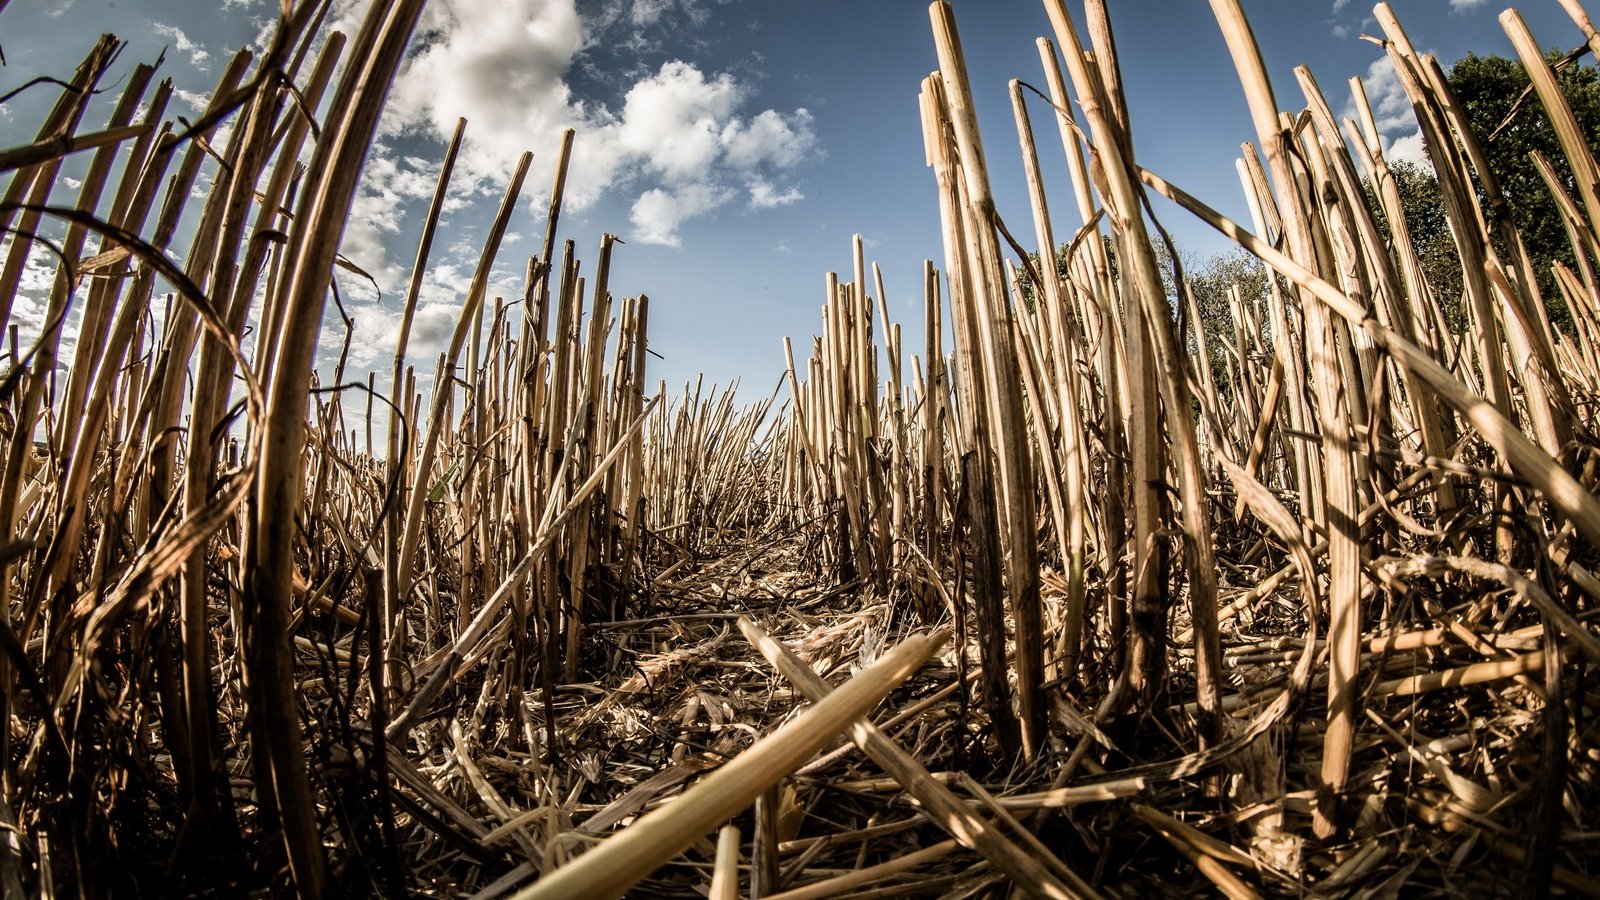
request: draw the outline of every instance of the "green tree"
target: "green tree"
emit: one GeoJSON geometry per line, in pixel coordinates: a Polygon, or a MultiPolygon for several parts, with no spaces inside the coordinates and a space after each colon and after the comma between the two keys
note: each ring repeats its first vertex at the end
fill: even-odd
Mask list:
{"type": "MultiPolygon", "coordinates": [[[[1176,319],[1184,322],[1186,343],[1191,354],[1197,352],[1196,329],[1203,327],[1210,350],[1213,376],[1220,384],[1227,384],[1228,373],[1223,343],[1231,347],[1234,342],[1234,326],[1229,295],[1229,288],[1237,283],[1247,303],[1257,303],[1268,294],[1268,270],[1257,258],[1241,249],[1208,257],[1196,257],[1178,247],[1178,265],[1174,265],[1173,255],[1162,240],[1154,243],[1156,260],[1165,292],[1176,319]],[[1188,311],[1180,307],[1175,284],[1180,274],[1194,293],[1200,322],[1187,321],[1188,311]]],[[[1019,275],[1019,288],[1025,307],[1031,312],[1035,307],[1035,288],[1030,270],[1024,269],[1019,275]]],[[[1056,251],[1056,276],[1064,281],[1069,277],[1068,245],[1062,244],[1056,251]]],[[[1111,277],[1116,279],[1119,267],[1114,241],[1102,235],[1111,277]]],[[[1029,259],[1034,270],[1040,270],[1039,254],[1029,253],[1029,259]]]]}
{"type": "MultiPolygon", "coordinates": [[[[1439,297],[1444,307],[1447,322],[1458,329],[1463,321],[1460,304],[1463,288],[1461,268],[1451,234],[1438,180],[1430,169],[1402,160],[1389,162],[1389,169],[1395,183],[1415,251],[1424,275],[1439,297]]],[[[1383,238],[1392,242],[1391,226],[1372,186],[1369,182],[1364,187],[1369,208],[1373,211],[1383,238]]]]}
{"type": "MultiPolygon", "coordinates": [[[[1018,282],[1021,297],[1026,308],[1032,311],[1035,306],[1035,286],[1033,282],[1033,273],[1036,269],[1042,277],[1043,273],[1038,252],[1030,252],[1028,256],[1029,266],[1020,267],[1018,282]]],[[[1168,297],[1174,297],[1172,257],[1164,241],[1157,240],[1153,245],[1158,270],[1168,297]]],[[[1064,282],[1070,278],[1070,263],[1069,244],[1063,243],[1057,247],[1055,258],[1056,277],[1064,282]]],[[[1114,240],[1108,235],[1101,234],[1100,238],[1104,247],[1110,275],[1114,282],[1118,276],[1118,263],[1114,240]]]]}
{"type": "MultiPolygon", "coordinates": [[[[1029,252],[1028,257],[1029,265],[1020,267],[1018,275],[1018,285],[1020,294],[1026,309],[1032,311],[1036,308],[1034,272],[1038,272],[1040,276],[1044,275],[1039,252],[1029,252]]],[[[1070,278],[1070,268],[1069,245],[1064,243],[1057,248],[1055,256],[1055,274],[1060,281],[1065,282],[1070,278]]]]}
{"type": "Polygon", "coordinates": [[[1228,354],[1223,346],[1232,347],[1235,341],[1235,325],[1230,298],[1230,290],[1237,286],[1246,304],[1257,305],[1267,296],[1270,287],[1268,270],[1260,260],[1242,249],[1202,258],[1186,258],[1183,268],[1183,276],[1194,296],[1199,321],[1188,323],[1185,336],[1192,354],[1197,352],[1198,346],[1195,336],[1197,329],[1203,329],[1208,347],[1213,380],[1224,387],[1229,383],[1228,354]]]}
{"type": "MultiPolygon", "coordinates": [[[[1480,138],[1488,163],[1508,203],[1510,215],[1527,248],[1553,315],[1565,320],[1565,309],[1550,273],[1551,263],[1558,261],[1574,266],[1573,252],[1555,204],[1529,155],[1536,150],[1551,162],[1569,195],[1576,196],[1574,178],[1544,109],[1535,96],[1522,97],[1530,82],[1521,61],[1490,55],[1469,54],[1452,65],[1447,80],[1454,96],[1464,108],[1469,125],[1480,138]]],[[[1557,68],[1557,78],[1592,152],[1600,156],[1600,69],[1566,60],[1554,52],[1548,58],[1557,68]]]]}

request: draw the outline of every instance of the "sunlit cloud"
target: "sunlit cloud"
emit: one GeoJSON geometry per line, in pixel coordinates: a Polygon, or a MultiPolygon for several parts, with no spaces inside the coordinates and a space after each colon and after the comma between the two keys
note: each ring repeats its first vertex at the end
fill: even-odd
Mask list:
{"type": "Polygon", "coordinates": [[[198,68],[204,68],[210,57],[209,53],[202,45],[192,40],[178,27],[159,22],[151,25],[156,34],[172,41],[174,47],[178,53],[183,54],[190,63],[198,68]]]}

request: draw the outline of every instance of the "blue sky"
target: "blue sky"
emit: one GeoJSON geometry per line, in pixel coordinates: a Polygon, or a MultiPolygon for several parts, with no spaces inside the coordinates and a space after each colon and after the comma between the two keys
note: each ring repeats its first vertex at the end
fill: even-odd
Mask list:
{"type": "MultiPolygon", "coordinates": [[[[468,117],[467,140],[418,320],[411,358],[426,369],[447,338],[504,185],[521,150],[534,151],[534,163],[490,292],[517,298],[525,259],[538,249],[560,128],[579,129],[562,231],[592,268],[602,231],[621,236],[610,281],[615,296],[651,295],[652,376],[677,386],[699,373],[720,384],[742,375],[748,397],[771,389],[783,367],[781,339],[791,335],[801,356],[818,328],[825,273],[851,269],[851,234],[863,234],[868,259],[882,265],[890,314],[904,325],[907,354],[920,350],[922,259],[941,254],[933,176],[924,166],[916,97],[920,79],[936,66],[926,4],[920,0],[744,0],[434,0],[394,93],[343,248],[350,260],[375,275],[384,294],[342,275],[341,286],[357,324],[351,368],[386,371],[404,282],[448,133],[459,114],[468,117]]],[[[1205,0],[1112,0],[1112,10],[1140,163],[1245,221],[1232,166],[1241,141],[1255,138],[1229,58],[1205,0]]],[[[227,0],[221,3],[144,0],[12,0],[0,14],[0,91],[40,74],[67,75],[101,28],[130,41],[111,80],[167,49],[164,71],[181,90],[173,111],[192,116],[234,47],[261,44],[277,5],[267,0],[227,0]]],[[[1380,31],[1361,0],[1244,0],[1284,107],[1300,108],[1292,67],[1309,64],[1337,113],[1346,111],[1348,76],[1362,75],[1397,155],[1418,155],[1414,124],[1379,48],[1358,36],[1380,31]]],[[[1011,77],[1044,86],[1033,39],[1051,31],[1037,0],[956,0],[955,8],[971,72],[1001,213],[1024,244],[1031,232],[1007,90],[1011,77]]],[[[1398,0],[1392,4],[1416,45],[1448,64],[1466,52],[1512,54],[1495,18],[1502,5],[1466,0],[1398,0]]],[[[1077,225],[1059,139],[1044,103],[1031,106],[1059,237],[1077,225]]],[[[38,87],[0,109],[0,146],[25,143],[54,94],[38,87]]],[[[1554,0],[1538,0],[1522,10],[1540,43],[1570,49],[1582,39],[1554,0]]],[[[1176,210],[1162,206],[1162,221],[1185,249],[1202,255],[1225,249],[1219,240],[1176,210]]],[[[334,17],[353,35],[366,1],[336,0],[334,17]]],[[[25,326],[38,307],[23,303],[16,314],[25,326]]],[[[44,256],[30,284],[48,284],[44,256]]]]}

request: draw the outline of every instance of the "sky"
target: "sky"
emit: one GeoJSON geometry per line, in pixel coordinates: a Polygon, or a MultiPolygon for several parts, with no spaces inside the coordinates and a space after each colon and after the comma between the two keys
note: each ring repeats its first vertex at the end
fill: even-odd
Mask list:
{"type": "MultiPolygon", "coordinates": [[[[341,249],[378,287],[341,271],[339,287],[356,324],[349,371],[388,371],[404,287],[445,147],[458,116],[467,117],[466,136],[418,313],[410,358],[426,369],[448,340],[504,187],[522,151],[534,153],[533,165],[494,270],[489,295],[518,299],[527,258],[538,252],[561,129],[578,130],[559,237],[573,240],[591,276],[603,232],[619,236],[610,278],[614,297],[650,295],[650,375],[675,389],[703,373],[708,385],[742,379],[747,399],[767,394],[782,375],[785,335],[803,358],[820,326],[826,272],[851,272],[851,235],[862,235],[868,260],[882,265],[889,316],[904,326],[907,358],[921,347],[923,259],[942,265],[935,183],[924,159],[917,103],[920,80],[937,66],[926,3],[921,0],[432,0],[390,98],[341,249]]],[[[1233,164],[1241,142],[1256,137],[1220,32],[1204,0],[1110,0],[1138,162],[1239,220],[1248,223],[1233,164]]],[[[0,12],[0,94],[42,74],[66,77],[102,29],[128,41],[108,84],[165,51],[163,69],[179,89],[171,112],[193,117],[235,48],[263,45],[278,10],[273,0],[10,0],[0,12]]],[[[1361,75],[1393,155],[1422,159],[1415,124],[1383,51],[1360,36],[1382,32],[1362,0],[1244,0],[1282,107],[1302,107],[1293,67],[1308,64],[1338,114],[1350,114],[1346,79],[1361,75]]],[[[999,212],[1026,246],[1033,234],[1007,88],[1012,77],[1044,87],[1034,37],[1052,32],[1038,0],[956,0],[954,6],[975,93],[999,212]]],[[[1504,6],[1482,0],[1395,0],[1392,5],[1416,46],[1448,65],[1468,51],[1514,55],[1495,17],[1504,6]]],[[[1079,225],[1051,110],[1035,97],[1029,103],[1059,239],[1079,225]]],[[[27,143],[56,93],[39,86],[0,106],[0,147],[27,143]]],[[[1521,10],[1541,45],[1571,49],[1583,38],[1554,0],[1533,0],[1521,10]]],[[[1157,215],[1186,252],[1203,257],[1226,250],[1224,241],[1172,206],[1156,204],[1157,215]]],[[[332,21],[353,37],[368,0],[336,0],[332,21]]],[[[52,261],[40,252],[26,284],[46,288],[52,261]]],[[[15,314],[26,330],[43,305],[24,301],[15,314]]],[[[342,336],[330,321],[322,340],[327,362],[342,336]]],[[[88,158],[83,153],[62,174],[67,189],[88,158]]],[[[1081,24],[1081,2],[1068,0],[1081,24]]]]}

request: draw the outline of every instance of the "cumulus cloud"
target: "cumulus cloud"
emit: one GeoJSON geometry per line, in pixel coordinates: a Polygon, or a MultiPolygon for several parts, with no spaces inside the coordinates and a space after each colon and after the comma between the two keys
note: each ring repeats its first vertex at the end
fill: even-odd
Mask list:
{"type": "MultiPolygon", "coordinates": [[[[16,326],[20,351],[25,354],[38,338],[48,323],[48,297],[55,283],[59,259],[43,241],[36,241],[30,245],[22,267],[17,293],[10,310],[10,323],[16,326]]],[[[78,334],[78,316],[72,315],[60,324],[60,355],[63,360],[70,359],[78,334]]],[[[8,236],[0,241],[0,259],[9,258],[16,240],[15,236],[8,236]]],[[[60,234],[53,234],[49,237],[59,245],[60,234]]],[[[1,351],[9,355],[9,344],[1,351]]]]}
{"type": "Polygon", "coordinates": [[[731,190],[696,182],[671,190],[653,188],[640,195],[633,205],[631,217],[637,239],[643,242],[676,247],[682,244],[676,231],[682,222],[723,205],[731,198],[731,190]]]}
{"type": "MultiPolygon", "coordinates": [[[[342,255],[374,277],[381,299],[365,280],[339,273],[346,309],[356,325],[349,360],[353,369],[385,368],[398,334],[399,305],[411,267],[412,229],[435,186],[440,158],[416,140],[447,141],[461,116],[468,122],[444,210],[446,217],[468,203],[481,210],[498,199],[524,150],[536,155],[523,189],[523,206],[537,210],[546,202],[563,129],[577,130],[563,202],[566,212],[580,214],[607,198],[629,210],[631,231],[619,235],[629,242],[681,247],[684,225],[722,210],[757,211],[802,201],[798,175],[820,150],[809,111],[762,108],[748,79],[658,52],[662,35],[689,31],[708,14],[704,0],[583,0],[546,0],[437,0],[427,6],[394,86],[341,242],[342,255]]],[[[445,346],[455,326],[480,252],[482,233],[455,228],[450,244],[435,246],[411,333],[408,356],[421,364],[445,346]]],[[[523,274],[519,266],[496,264],[485,299],[520,297],[523,274]]],[[[333,27],[355,34],[371,0],[336,0],[333,27]]],[[[336,351],[344,329],[330,318],[326,351],[336,351]]],[[[673,40],[678,52],[691,52],[696,43],[673,40]]]]}
{"type": "Polygon", "coordinates": [[[630,155],[638,158],[647,169],[672,182],[689,181],[708,171],[727,146],[723,133],[740,129],[738,121],[729,121],[742,96],[742,89],[727,73],[708,80],[694,65],[676,60],[665,63],[657,74],[641,81],[628,92],[620,120],[607,123],[607,130],[630,155]]]}
{"type": "MultiPolygon", "coordinates": [[[[1390,58],[1383,55],[1369,66],[1362,82],[1387,159],[1391,162],[1408,162],[1431,171],[1432,165],[1426,154],[1422,135],[1413,108],[1390,58]]],[[[1352,118],[1357,117],[1353,97],[1345,109],[1345,116],[1352,118]]]]}
{"type": "Polygon", "coordinates": [[[724,130],[722,138],[727,150],[728,161],[740,169],[755,169],[764,165],[785,169],[799,164],[814,149],[815,143],[811,127],[813,119],[809,111],[803,108],[786,117],[769,108],[747,122],[736,119],[729,121],[724,130]]]}
{"type": "MultiPolygon", "coordinates": [[[[43,242],[33,242],[29,248],[19,284],[19,292],[28,295],[46,295],[52,289],[59,260],[52,250],[43,242]]],[[[6,257],[10,255],[15,238],[8,238],[2,246],[6,257]]]]}
{"type": "Polygon", "coordinates": [[[1389,162],[1407,162],[1429,171],[1433,170],[1431,161],[1426,153],[1422,133],[1419,129],[1409,134],[1403,135],[1386,143],[1385,156],[1389,162]]]}
{"type": "MultiPolygon", "coordinates": [[[[446,263],[432,267],[421,291],[408,338],[408,357],[417,367],[419,375],[431,374],[438,354],[447,347],[462,311],[462,302],[470,286],[471,271],[459,265],[446,263]]],[[[358,340],[352,341],[349,364],[356,371],[386,368],[392,357],[401,326],[401,317],[393,307],[395,303],[361,302],[347,303],[346,310],[353,320],[358,340]]],[[[323,332],[323,350],[336,350],[343,337],[342,328],[325,328],[323,332]]]]}
{"type": "Polygon", "coordinates": [[[209,103],[209,95],[201,92],[191,91],[175,87],[173,92],[177,99],[191,110],[198,113],[204,110],[209,103]]]}
{"type": "Polygon", "coordinates": [[[584,41],[582,24],[573,3],[547,0],[509,0],[503,3],[444,2],[427,5],[410,55],[392,91],[384,127],[391,132],[417,130],[447,138],[459,116],[469,119],[468,140],[461,162],[464,173],[503,180],[522,150],[550,148],[552,136],[585,118],[585,112],[562,79],[584,41]]]}
{"type": "MultiPolygon", "coordinates": [[[[384,127],[389,134],[449,135],[459,115],[470,122],[458,171],[484,194],[504,180],[522,151],[532,149],[547,166],[564,128],[578,130],[565,198],[569,210],[582,211],[608,192],[628,192],[653,226],[632,237],[647,242],[674,244],[676,231],[659,226],[715,210],[744,191],[754,209],[801,199],[792,174],[818,147],[808,110],[744,112],[754,91],[730,73],[707,73],[691,61],[669,60],[634,80],[616,107],[577,96],[568,80],[576,63],[596,38],[597,24],[580,16],[574,0],[514,0],[493,4],[451,0],[428,6],[412,54],[394,88],[384,127]],[[670,206],[678,215],[655,215],[670,206]]],[[[674,8],[681,13],[698,7],[675,0],[638,0],[624,9],[630,24],[650,24],[674,8]]],[[[549,180],[536,171],[529,180],[535,192],[549,180]]],[[[624,13],[610,7],[613,20],[624,13]]]]}
{"type": "Polygon", "coordinates": [[[346,227],[344,250],[349,256],[355,241],[354,249],[372,251],[364,255],[376,261],[382,248],[382,236],[398,233],[402,210],[412,200],[431,197],[437,177],[428,163],[413,157],[396,158],[385,144],[379,143],[374,146],[367,162],[363,180],[346,227]]]}
{"type": "Polygon", "coordinates": [[[186,54],[189,62],[197,67],[203,68],[210,55],[204,47],[189,38],[182,30],[175,26],[157,22],[152,27],[156,34],[174,42],[175,48],[179,53],[186,54]]]}
{"type": "Polygon", "coordinates": [[[1348,22],[1339,20],[1350,4],[1350,0],[1333,0],[1332,6],[1329,18],[1324,21],[1329,26],[1334,37],[1342,40],[1350,37],[1353,32],[1353,28],[1348,22]]]}
{"type": "Polygon", "coordinates": [[[795,187],[780,190],[764,180],[757,178],[749,182],[750,204],[753,209],[763,209],[788,205],[803,199],[803,195],[799,189],[795,187]]]}
{"type": "Polygon", "coordinates": [[[399,205],[398,198],[369,179],[364,181],[351,207],[351,212],[346,222],[340,249],[343,256],[372,275],[381,287],[396,286],[404,276],[397,263],[388,252],[388,240],[399,231],[394,216],[399,205]]]}
{"type": "MultiPolygon", "coordinates": [[[[365,176],[352,205],[341,242],[341,255],[372,277],[372,281],[338,272],[346,298],[346,310],[354,321],[355,335],[350,351],[350,364],[358,370],[384,365],[392,354],[400,323],[397,309],[409,278],[411,259],[404,255],[410,248],[394,249],[400,242],[400,226],[410,203],[432,197],[437,177],[438,163],[396,153],[389,145],[378,141],[368,159],[365,176]]],[[[450,246],[435,247],[421,292],[409,347],[412,360],[428,361],[446,345],[470,283],[478,251],[463,239],[450,246]]],[[[342,325],[324,330],[324,350],[337,351],[342,334],[342,325]]],[[[444,205],[446,215],[464,201],[457,195],[444,205]]]]}
{"type": "MultiPolygon", "coordinates": [[[[1382,55],[1371,64],[1362,80],[1369,104],[1379,131],[1386,135],[1399,130],[1414,130],[1417,126],[1413,108],[1390,58],[1382,55]]],[[[1354,115],[1353,100],[1349,112],[1354,115]]]]}

